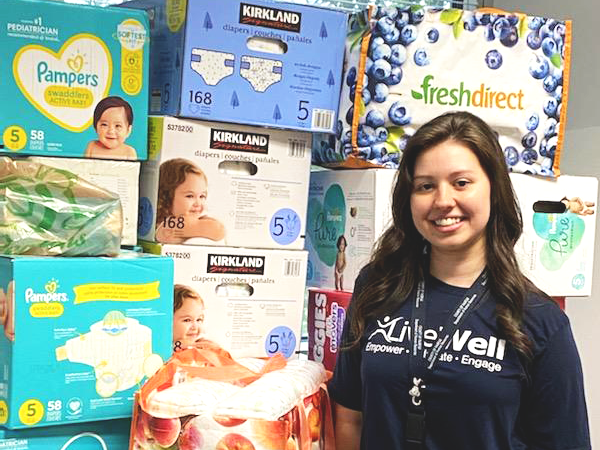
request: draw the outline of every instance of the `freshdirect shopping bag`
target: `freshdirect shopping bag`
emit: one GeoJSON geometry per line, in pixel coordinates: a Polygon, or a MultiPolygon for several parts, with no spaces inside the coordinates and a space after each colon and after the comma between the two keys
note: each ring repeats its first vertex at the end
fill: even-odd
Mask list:
{"type": "Polygon", "coordinates": [[[347,41],[345,83],[342,88],[336,146],[332,146],[331,139],[319,139],[314,145],[315,163],[350,167],[376,165],[396,167],[408,137],[429,120],[448,111],[465,110],[481,117],[496,131],[511,171],[549,176],[558,176],[566,118],[571,42],[571,22],[486,9],[470,11],[409,6],[405,7],[373,7],[351,16],[347,41]]]}
{"type": "Polygon", "coordinates": [[[166,448],[173,450],[191,450],[205,448],[220,450],[242,448],[251,450],[328,450],[334,447],[331,414],[325,383],[327,375],[322,365],[312,361],[286,360],[281,354],[268,359],[250,358],[232,359],[227,352],[217,349],[192,349],[177,352],[142,388],[136,396],[130,444],[130,449],[143,450],[166,448]]]}

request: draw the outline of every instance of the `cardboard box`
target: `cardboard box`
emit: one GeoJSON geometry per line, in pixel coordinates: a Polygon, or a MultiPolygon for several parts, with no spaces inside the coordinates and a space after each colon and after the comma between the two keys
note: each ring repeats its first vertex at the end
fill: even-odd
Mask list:
{"type": "Polygon", "coordinates": [[[141,239],[173,244],[223,245],[269,248],[303,249],[308,183],[310,172],[310,133],[257,128],[230,124],[185,120],[169,117],[151,117],[149,122],[150,160],[142,165],[140,195],[140,219],[138,235],[141,239]],[[181,195],[191,196],[192,200],[186,201],[181,195]],[[159,181],[161,169],[165,175],[159,181]]]}
{"type": "Polygon", "coordinates": [[[135,245],[137,241],[137,232],[140,162],[89,159],[40,157],[30,157],[36,162],[61,169],[67,170],[96,185],[119,195],[123,211],[123,228],[121,245],[135,245]]]}
{"type": "Polygon", "coordinates": [[[347,15],[338,11],[288,3],[274,3],[266,1],[206,0],[192,0],[185,2],[158,0],[142,0],[126,3],[125,7],[138,7],[148,9],[151,19],[152,48],[151,91],[150,112],[195,118],[314,131],[334,132],[339,99],[347,15]]]}
{"type": "Polygon", "coordinates": [[[342,342],[342,334],[347,312],[352,296],[349,292],[315,289],[308,289],[309,296],[308,305],[308,359],[323,363],[327,370],[334,371],[338,352],[342,342]]]}
{"type": "Polygon", "coordinates": [[[510,177],[519,202],[523,218],[523,233],[515,248],[520,268],[529,279],[550,296],[590,296],[592,287],[594,250],[597,209],[598,179],[591,177],[561,176],[556,179],[546,179],[529,175],[511,173],[510,177]]]}
{"type": "Polygon", "coordinates": [[[147,140],[149,40],[148,18],[146,12],[117,8],[104,8],[76,5],[53,1],[27,0],[3,0],[0,21],[0,89],[6,100],[0,108],[0,132],[2,136],[0,151],[32,155],[89,157],[115,159],[146,159],[147,140]]]}
{"type": "Polygon", "coordinates": [[[375,242],[391,221],[391,197],[396,171],[385,169],[356,170],[316,171],[311,173],[307,219],[307,233],[306,248],[309,252],[307,284],[316,288],[352,291],[355,279],[363,266],[368,262],[375,242]]]}
{"type": "Polygon", "coordinates": [[[128,448],[131,424],[131,419],[116,419],[113,420],[35,428],[23,430],[10,430],[0,429],[0,448],[4,450],[124,450],[128,448]]]}
{"type": "Polygon", "coordinates": [[[222,247],[162,245],[161,253],[174,259],[175,274],[174,283],[187,286],[198,293],[203,300],[205,308],[204,338],[214,342],[231,353],[232,357],[265,357],[280,352],[287,358],[294,356],[299,348],[305,288],[307,252],[303,251],[293,251],[222,247]]]}
{"type": "Polygon", "coordinates": [[[145,378],[153,374],[172,353],[171,339],[173,296],[173,261],[169,258],[126,252],[115,258],[93,257],[84,258],[64,257],[0,257],[0,308],[3,332],[0,336],[0,425],[13,429],[127,417],[131,417],[133,395],[145,378]]]}

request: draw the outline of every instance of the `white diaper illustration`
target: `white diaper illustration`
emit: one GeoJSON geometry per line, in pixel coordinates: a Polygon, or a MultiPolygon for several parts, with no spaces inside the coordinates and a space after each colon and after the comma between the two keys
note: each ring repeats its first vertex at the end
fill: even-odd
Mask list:
{"type": "Polygon", "coordinates": [[[257,92],[263,92],[272,85],[282,80],[282,74],[283,64],[281,61],[255,57],[245,55],[241,57],[241,62],[240,73],[242,77],[248,81],[257,92]]]}
{"type": "Polygon", "coordinates": [[[192,48],[191,66],[194,71],[201,75],[207,85],[213,86],[217,84],[223,79],[233,74],[234,70],[234,64],[235,54],[220,52],[196,48],[192,48]]]}
{"type": "Polygon", "coordinates": [[[164,363],[159,355],[152,353],[152,332],[150,328],[141,324],[135,319],[127,318],[119,311],[109,311],[102,321],[92,324],[88,333],[67,341],[65,345],[56,349],[56,360],[61,361],[66,359],[72,362],[82,363],[94,367],[96,376],[96,390],[101,397],[111,397],[115,392],[126,390],[136,385],[146,376],[151,376],[164,363]]]}

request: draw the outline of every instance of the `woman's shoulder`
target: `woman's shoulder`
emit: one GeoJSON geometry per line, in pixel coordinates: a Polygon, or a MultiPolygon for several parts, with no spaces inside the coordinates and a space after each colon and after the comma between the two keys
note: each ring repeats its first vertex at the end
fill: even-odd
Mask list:
{"type": "Polygon", "coordinates": [[[526,332],[535,344],[536,349],[543,348],[548,341],[559,331],[563,329],[563,327],[570,326],[568,318],[566,314],[552,298],[542,292],[529,292],[526,299],[524,306],[523,324],[526,332]]]}

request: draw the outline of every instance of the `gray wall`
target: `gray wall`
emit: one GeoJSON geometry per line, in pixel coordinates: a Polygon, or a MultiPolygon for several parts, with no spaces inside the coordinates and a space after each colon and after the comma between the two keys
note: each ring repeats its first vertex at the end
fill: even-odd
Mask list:
{"type": "MultiPolygon", "coordinates": [[[[561,162],[561,170],[562,174],[600,177],[600,115],[599,111],[600,99],[600,53],[597,49],[598,41],[598,16],[600,12],[600,2],[593,0],[486,0],[484,6],[491,6],[509,11],[521,12],[559,19],[571,19],[573,23],[573,39],[567,129],[561,162]]],[[[583,363],[593,448],[600,448],[600,353],[598,349],[600,342],[600,233],[598,224],[596,232],[595,259],[592,297],[568,298],[566,310],[571,321],[583,363]]]]}

